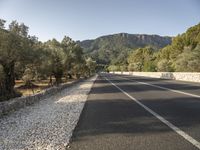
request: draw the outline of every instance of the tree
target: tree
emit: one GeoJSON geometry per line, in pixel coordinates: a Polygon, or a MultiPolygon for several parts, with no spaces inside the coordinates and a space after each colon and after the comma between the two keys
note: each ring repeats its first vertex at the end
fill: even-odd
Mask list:
{"type": "Polygon", "coordinates": [[[129,71],[141,71],[142,69],[141,70],[142,66],[142,63],[141,62],[138,62],[134,63],[129,63],[128,68],[129,71]]]}
{"type": "Polygon", "coordinates": [[[86,65],[84,64],[85,62],[83,56],[83,51],[81,47],[75,42],[70,38],[66,36],[65,36],[62,41],[61,43],[63,50],[65,54],[64,68],[66,69],[68,75],[73,75],[77,78],[79,78],[81,76],[82,68],[86,65]]]}
{"type": "Polygon", "coordinates": [[[160,50],[160,51],[156,60],[157,64],[157,67],[158,71],[199,71],[199,67],[200,61],[199,63],[200,56],[199,58],[200,53],[199,49],[200,41],[200,24],[199,24],[190,28],[184,33],[173,38],[172,43],[172,44],[167,46],[160,50]]]}
{"type": "Polygon", "coordinates": [[[6,21],[2,19],[0,19],[0,29],[4,29],[5,27],[5,25],[6,21]]]}
{"type": "Polygon", "coordinates": [[[84,62],[83,53],[82,48],[78,45],[76,45],[73,50],[72,57],[73,62],[72,65],[72,74],[73,74],[77,77],[79,78],[80,76],[79,70],[76,69],[79,68],[80,68],[84,62]]]}
{"type": "Polygon", "coordinates": [[[119,66],[121,72],[122,71],[123,73],[123,71],[127,71],[127,65],[123,65],[123,64],[119,66]]]}
{"type": "Polygon", "coordinates": [[[170,64],[169,60],[165,59],[160,60],[157,64],[157,71],[165,72],[169,72],[173,71],[172,67],[171,66],[171,62],[170,64]]]}
{"type": "Polygon", "coordinates": [[[134,64],[135,63],[129,63],[128,67],[128,71],[135,71],[134,64]]]}
{"type": "Polygon", "coordinates": [[[31,70],[31,66],[30,68],[26,68],[23,75],[22,80],[24,81],[25,85],[25,86],[30,87],[32,86],[32,82],[31,82],[34,78],[34,73],[32,69],[31,70]]]}
{"type": "Polygon", "coordinates": [[[17,57],[21,57],[19,55],[21,49],[20,44],[20,37],[16,34],[12,32],[9,32],[2,30],[0,32],[0,64],[2,65],[4,74],[4,79],[5,79],[3,83],[4,85],[3,84],[4,89],[3,89],[6,96],[14,97],[16,95],[14,90],[15,80],[14,69],[16,61],[20,58],[17,57]]]}
{"type": "Polygon", "coordinates": [[[72,78],[72,74],[71,76],[72,70],[72,65],[73,59],[72,54],[73,56],[73,50],[76,44],[70,37],[64,36],[63,40],[61,42],[62,47],[65,54],[64,61],[64,69],[66,73],[66,77],[67,79],[69,75],[69,78],[72,78]]]}
{"type": "Polygon", "coordinates": [[[51,76],[52,74],[55,78],[56,79],[56,83],[57,85],[62,82],[63,71],[64,59],[64,52],[59,42],[55,39],[47,41],[45,44],[44,43],[46,51],[48,54],[49,63],[51,71],[51,76]]]}
{"type": "Polygon", "coordinates": [[[91,56],[90,58],[89,56],[86,60],[86,65],[88,69],[89,75],[89,76],[93,73],[95,72],[96,65],[96,61],[92,60],[91,56]]]}
{"type": "Polygon", "coordinates": [[[155,72],[156,70],[156,66],[154,62],[155,61],[149,60],[144,62],[143,70],[141,71],[148,72],[155,72]]]}
{"type": "Polygon", "coordinates": [[[116,65],[110,65],[109,67],[108,65],[108,70],[111,71],[120,71],[120,67],[116,65]]]}
{"type": "MultiPolygon", "coordinates": [[[[28,62],[32,54],[31,51],[31,41],[28,36],[28,27],[23,24],[20,24],[15,21],[13,21],[9,26],[9,30],[4,30],[0,29],[0,63],[2,67],[4,75],[3,88],[3,92],[6,98],[16,97],[15,96],[19,94],[17,94],[14,89],[15,81],[15,65],[19,62],[23,62],[27,61],[28,62]]],[[[2,25],[1,28],[5,28],[2,25]]]]}
{"type": "Polygon", "coordinates": [[[155,60],[154,55],[154,50],[150,47],[146,47],[144,48],[140,48],[136,50],[131,53],[130,54],[128,58],[129,70],[136,71],[155,71],[154,58],[155,60]]]}
{"type": "Polygon", "coordinates": [[[176,71],[192,72],[196,72],[200,71],[200,47],[199,45],[196,49],[192,50],[191,51],[191,47],[186,47],[184,48],[184,52],[178,56],[177,60],[175,62],[175,67],[176,71]]]}
{"type": "Polygon", "coordinates": [[[18,96],[18,93],[14,89],[15,83],[15,79],[24,79],[25,85],[30,86],[33,80],[45,79],[54,76],[56,80],[56,84],[62,83],[62,78],[64,74],[69,75],[67,74],[73,75],[77,78],[80,78],[81,76],[85,76],[86,72],[93,73],[95,69],[96,62],[90,59],[85,60],[82,48],[75,42],[70,38],[65,36],[60,44],[56,39],[50,40],[44,43],[38,41],[37,37],[28,35],[28,27],[22,23],[20,24],[16,21],[12,21],[9,25],[9,29],[5,29],[5,20],[0,19],[0,97],[4,96],[3,99],[7,99],[18,96]]]}
{"type": "Polygon", "coordinates": [[[39,55],[37,63],[33,64],[36,66],[37,75],[38,75],[37,79],[39,80],[43,79],[47,79],[49,76],[50,78],[49,84],[52,85],[53,85],[52,78],[53,73],[52,72],[52,67],[51,52],[50,54],[49,50],[46,49],[44,44],[41,43],[37,46],[39,47],[38,51],[39,55]]]}
{"type": "Polygon", "coordinates": [[[0,64],[0,101],[2,101],[4,97],[2,97],[6,94],[3,92],[5,92],[4,88],[5,89],[4,85],[5,86],[4,82],[4,78],[5,76],[3,70],[3,68],[0,64]]]}

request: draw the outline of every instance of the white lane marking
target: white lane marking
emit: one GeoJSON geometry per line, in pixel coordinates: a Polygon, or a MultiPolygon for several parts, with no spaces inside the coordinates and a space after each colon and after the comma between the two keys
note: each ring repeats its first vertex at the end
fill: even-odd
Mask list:
{"type": "Polygon", "coordinates": [[[162,89],[171,91],[177,93],[186,95],[198,98],[200,98],[200,95],[193,94],[185,92],[172,89],[163,87],[161,86],[156,85],[144,82],[140,82],[133,79],[128,79],[123,77],[119,77],[118,75],[118,79],[119,78],[125,79],[130,81],[134,81],[138,83],[150,86],[162,89]]]}
{"type": "Polygon", "coordinates": [[[177,127],[171,123],[155,112],[143,104],[135,98],[130,95],[115,84],[108,79],[109,78],[104,77],[105,79],[118,89],[126,95],[131,99],[133,100],[142,107],[158,119],[169,127],[182,137],[193,145],[197,147],[199,150],[200,148],[200,143],[192,137],[177,127]]]}

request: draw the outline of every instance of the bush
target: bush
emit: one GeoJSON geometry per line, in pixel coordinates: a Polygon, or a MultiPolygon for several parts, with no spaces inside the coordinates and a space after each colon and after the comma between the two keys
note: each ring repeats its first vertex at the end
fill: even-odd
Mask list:
{"type": "Polygon", "coordinates": [[[22,79],[24,81],[25,85],[26,86],[30,87],[32,85],[32,81],[34,77],[32,70],[29,68],[27,68],[24,73],[22,79]]]}
{"type": "Polygon", "coordinates": [[[160,60],[157,64],[157,71],[165,72],[169,72],[173,71],[172,66],[171,68],[171,63],[166,59],[162,59],[164,60],[160,60]]]}
{"type": "Polygon", "coordinates": [[[115,65],[110,65],[108,68],[109,71],[120,71],[120,67],[115,65]]]}

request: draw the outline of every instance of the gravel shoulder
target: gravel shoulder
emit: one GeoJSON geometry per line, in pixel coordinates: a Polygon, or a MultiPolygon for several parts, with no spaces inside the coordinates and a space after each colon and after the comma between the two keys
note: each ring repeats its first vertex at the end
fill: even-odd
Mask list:
{"type": "Polygon", "coordinates": [[[31,150],[35,149],[42,150],[46,149],[49,150],[60,150],[65,149],[71,137],[73,131],[78,121],[86,100],[89,92],[97,76],[77,84],[69,88],[65,89],[58,93],[30,106],[28,106],[0,119],[0,150],[21,150],[26,149],[31,150]]]}

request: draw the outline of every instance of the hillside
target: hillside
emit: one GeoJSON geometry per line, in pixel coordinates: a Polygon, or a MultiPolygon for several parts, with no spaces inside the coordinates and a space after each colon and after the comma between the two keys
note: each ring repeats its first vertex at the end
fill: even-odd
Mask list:
{"type": "Polygon", "coordinates": [[[84,52],[90,55],[95,59],[96,59],[98,63],[102,63],[106,64],[110,63],[115,64],[117,61],[117,63],[121,63],[127,55],[130,50],[135,49],[141,47],[150,46],[156,49],[159,49],[164,47],[167,45],[171,44],[171,37],[164,37],[157,35],[136,34],[120,33],[119,34],[115,34],[111,35],[103,36],[93,40],[86,40],[79,42],[81,41],[78,42],[80,45],[84,50],[84,52]]]}
{"type": "Polygon", "coordinates": [[[200,27],[200,23],[196,25],[191,27],[184,33],[173,38],[172,43],[171,45],[165,47],[159,51],[159,54],[157,59],[158,63],[158,70],[161,71],[172,71],[191,72],[195,72],[200,71],[200,27]]]}
{"type": "Polygon", "coordinates": [[[139,48],[135,50],[133,50],[126,56],[124,56],[124,50],[114,60],[117,60],[115,61],[111,61],[111,64],[109,64],[108,70],[113,71],[139,71],[150,72],[154,71],[167,72],[199,72],[200,70],[200,23],[196,25],[187,29],[187,31],[174,37],[173,38],[171,44],[168,45],[162,48],[157,51],[154,48],[150,47],[139,48]],[[120,55],[120,60],[119,58],[120,55]]]}

